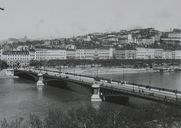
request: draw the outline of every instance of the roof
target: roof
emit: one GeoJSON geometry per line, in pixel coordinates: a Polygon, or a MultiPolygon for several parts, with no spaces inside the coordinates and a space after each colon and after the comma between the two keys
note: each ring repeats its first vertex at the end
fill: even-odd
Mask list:
{"type": "Polygon", "coordinates": [[[5,51],[4,50],[3,55],[29,55],[29,52],[27,51],[5,51]]]}

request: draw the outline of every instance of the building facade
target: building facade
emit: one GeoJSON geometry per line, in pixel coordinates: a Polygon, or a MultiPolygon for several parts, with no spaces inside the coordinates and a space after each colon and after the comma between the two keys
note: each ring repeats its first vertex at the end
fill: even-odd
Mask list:
{"type": "Polygon", "coordinates": [[[29,66],[30,62],[30,56],[29,51],[3,51],[2,54],[2,60],[6,61],[8,66],[13,67],[24,67],[29,66]]]}
{"type": "Polygon", "coordinates": [[[107,49],[77,49],[76,52],[76,59],[85,59],[89,60],[102,59],[112,59],[113,57],[113,49],[111,48],[107,49]]]}
{"type": "Polygon", "coordinates": [[[60,49],[56,50],[58,49],[55,50],[55,49],[48,50],[50,49],[37,49],[35,52],[35,59],[40,61],[41,60],[49,60],[58,59],[62,60],[66,59],[66,50],[60,49]]]}
{"type": "Polygon", "coordinates": [[[72,49],[67,49],[66,52],[66,58],[69,59],[75,59],[76,57],[76,50],[72,49]]]}
{"type": "Polygon", "coordinates": [[[143,48],[137,48],[136,51],[136,59],[162,59],[163,55],[162,56],[163,52],[163,49],[157,49],[143,48]]]}
{"type": "Polygon", "coordinates": [[[181,50],[176,50],[172,52],[173,59],[181,59],[181,50]]]}
{"type": "Polygon", "coordinates": [[[135,59],[136,57],[136,50],[115,50],[114,55],[115,53],[115,59],[135,59]]]}
{"type": "Polygon", "coordinates": [[[2,49],[0,49],[0,60],[2,60],[2,49]]]}
{"type": "Polygon", "coordinates": [[[173,52],[171,51],[163,51],[163,57],[161,58],[166,59],[173,59],[173,52]]]}
{"type": "Polygon", "coordinates": [[[173,31],[174,32],[169,32],[167,37],[165,37],[161,38],[161,42],[167,44],[172,44],[181,45],[181,32],[177,32],[173,31]]]}

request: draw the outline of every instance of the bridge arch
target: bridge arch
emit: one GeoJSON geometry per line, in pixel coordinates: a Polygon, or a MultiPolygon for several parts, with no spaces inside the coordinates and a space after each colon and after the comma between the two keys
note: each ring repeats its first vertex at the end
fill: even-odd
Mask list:
{"type": "Polygon", "coordinates": [[[37,80],[38,82],[38,78],[37,73],[25,71],[18,70],[14,70],[14,75],[17,76],[21,77],[22,78],[27,78],[32,80],[36,82],[37,80]]]}

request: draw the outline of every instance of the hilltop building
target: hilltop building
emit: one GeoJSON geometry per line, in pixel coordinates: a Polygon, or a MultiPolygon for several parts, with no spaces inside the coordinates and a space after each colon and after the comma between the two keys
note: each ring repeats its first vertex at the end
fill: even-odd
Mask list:
{"type": "Polygon", "coordinates": [[[168,32],[167,35],[161,38],[161,42],[167,44],[172,44],[181,45],[181,31],[176,31],[175,28],[172,32],[168,32]]]}

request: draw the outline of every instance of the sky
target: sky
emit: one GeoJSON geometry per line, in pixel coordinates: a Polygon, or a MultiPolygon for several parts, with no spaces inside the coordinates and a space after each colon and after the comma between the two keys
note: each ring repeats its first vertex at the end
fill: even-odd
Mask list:
{"type": "Polygon", "coordinates": [[[0,0],[0,6],[6,9],[0,12],[0,40],[11,38],[21,38],[25,36],[32,39],[41,38],[56,38],[69,37],[91,33],[96,32],[103,32],[120,31],[121,29],[125,29],[152,27],[163,31],[168,30],[171,28],[181,28],[181,0],[0,0]]]}

